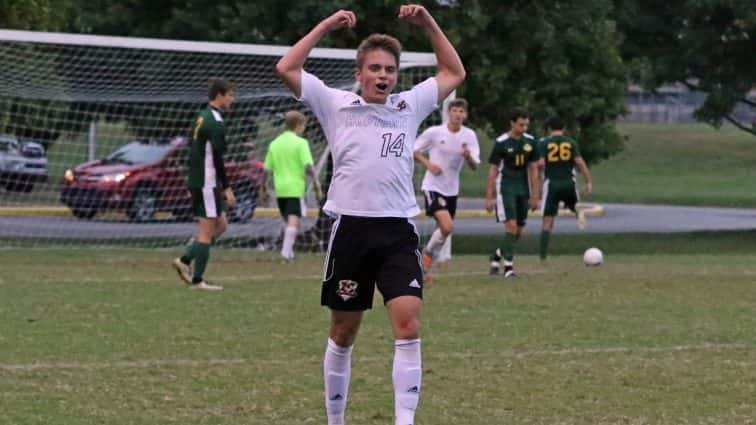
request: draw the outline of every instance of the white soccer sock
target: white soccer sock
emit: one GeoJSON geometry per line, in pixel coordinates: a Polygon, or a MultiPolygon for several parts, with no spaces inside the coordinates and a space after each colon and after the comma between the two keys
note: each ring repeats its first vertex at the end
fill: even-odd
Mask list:
{"type": "Polygon", "coordinates": [[[431,237],[424,250],[428,254],[434,259],[437,257],[440,250],[444,244],[446,240],[446,236],[441,233],[440,229],[437,228],[433,233],[431,237]]]}
{"type": "Polygon", "coordinates": [[[421,358],[420,339],[399,339],[395,341],[395,349],[392,375],[395,395],[395,409],[396,425],[412,425],[414,421],[415,412],[417,408],[420,394],[422,370],[421,367],[421,358]]]}
{"type": "Polygon", "coordinates": [[[351,358],[352,346],[346,347],[342,347],[337,344],[329,337],[326,348],[324,362],[325,402],[329,425],[343,425],[349,386],[351,366],[351,358]]]}
{"type": "Polygon", "coordinates": [[[294,254],[293,248],[296,238],[297,232],[297,228],[293,226],[287,226],[284,231],[284,238],[282,246],[281,255],[287,258],[293,258],[294,254]]]}

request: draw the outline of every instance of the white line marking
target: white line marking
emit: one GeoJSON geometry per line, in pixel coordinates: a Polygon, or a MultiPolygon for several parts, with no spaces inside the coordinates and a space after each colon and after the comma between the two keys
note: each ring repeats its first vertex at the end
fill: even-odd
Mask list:
{"type": "MultiPolygon", "coordinates": [[[[477,353],[472,352],[462,353],[437,353],[423,354],[426,360],[464,359],[507,358],[518,358],[537,357],[603,354],[626,353],[666,353],[688,351],[709,351],[756,350],[756,345],[738,344],[706,344],[680,345],[664,347],[614,347],[592,348],[571,348],[555,350],[507,350],[495,352],[477,353]]],[[[276,365],[285,366],[291,364],[292,359],[271,359],[265,360],[257,358],[237,359],[209,359],[205,360],[173,359],[169,360],[159,359],[131,361],[97,362],[43,362],[23,364],[0,364],[0,370],[7,371],[27,371],[57,369],[139,369],[161,367],[205,367],[247,364],[254,366],[261,365],[265,366],[276,365]]],[[[385,362],[386,356],[356,356],[358,362],[385,362]]],[[[321,356],[310,356],[303,360],[308,363],[317,363],[322,362],[321,356]]]]}

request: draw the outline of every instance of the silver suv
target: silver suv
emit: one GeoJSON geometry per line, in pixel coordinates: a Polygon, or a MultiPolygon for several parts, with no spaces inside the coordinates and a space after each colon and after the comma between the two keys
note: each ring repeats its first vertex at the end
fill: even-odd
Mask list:
{"type": "Polygon", "coordinates": [[[43,145],[35,142],[20,143],[16,137],[11,135],[0,135],[0,185],[11,191],[31,192],[35,183],[47,181],[48,175],[48,163],[43,145]]]}

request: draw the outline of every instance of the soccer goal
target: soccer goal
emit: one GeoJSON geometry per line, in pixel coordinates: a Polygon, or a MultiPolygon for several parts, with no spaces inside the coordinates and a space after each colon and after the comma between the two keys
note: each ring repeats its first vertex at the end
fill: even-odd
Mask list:
{"type": "MultiPolygon", "coordinates": [[[[0,191],[0,239],[4,244],[23,245],[59,244],[120,245],[144,247],[171,246],[183,243],[196,232],[185,188],[186,146],[196,112],[207,102],[206,89],[210,78],[225,78],[236,86],[236,101],[226,118],[229,147],[226,164],[239,205],[229,214],[232,224],[219,243],[235,246],[271,247],[277,243],[281,226],[273,202],[264,203],[257,197],[263,160],[269,143],[282,130],[283,113],[296,108],[310,118],[305,132],[325,188],[329,181],[329,155],[321,128],[305,105],[295,100],[274,75],[274,65],[289,47],[283,46],[215,43],[0,30],[0,191]]],[[[354,89],[355,50],[316,48],[305,66],[335,88],[354,89]]],[[[312,194],[307,195],[308,214],[296,249],[322,249],[327,242],[328,219],[323,217],[312,194]]],[[[435,55],[428,53],[403,52],[399,91],[435,73],[435,55]]],[[[425,123],[429,125],[441,122],[440,110],[425,123]]]]}

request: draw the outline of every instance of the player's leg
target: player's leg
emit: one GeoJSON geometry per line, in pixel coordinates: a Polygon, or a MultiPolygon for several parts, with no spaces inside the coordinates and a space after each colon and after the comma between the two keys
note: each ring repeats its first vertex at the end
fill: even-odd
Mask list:
{"type": "Polygon", "coordinates": [[[413,296],[401,296],[391,300],[387,304],[388,313],[395,339],[394,346],[394,356],[392,372],[395,400],[395,420],[397,425],[413,424],[415,414],[419,401],[422,379],[422,365],[420,331],[420,313],[422,302],[420,298],[413,296]]]}
{"type": "Polygon", "coordinates": [[[440,251],[449,236],[453,233],[454,225],[452,216],[448,210],[444,209],[435,210],[434,217],[437,223],[437,227],[431,236],[429,241],[423,250],[423,258],[426,269],[426,273],[431,266],[433,261],[437,258],[440,251]]]}
{"type": "Polygon", "coordinates": [[[576,214],[578,228],[582,230],[587,226],[587,221],[585,212],[585,208],[578,208],[577,204],[579,200],[579,193],[576,187],[573,182],[565,191],[564,198],[564,202],[566,207],[571,210],[576,214]]]}
{"type": "Polygon", "coordinates": [[[540,256],[541,260],[545,260],[547,257],[548,247],[553,226],[554,222],[554,216],[544,215],[542,222],[542,231],[540,236],[539,251],[540,256]]]}
{"type": "Polygon", "coordinates": [[[501,242],[497,252],[500,256],[499,260],[503,270],[504,277],[514,277],[514,266],[513,262],[515,245],[519,237],[519,230],[518,225],[521,221],[520,214],[521,206],[519,205],[522,197],[510,191],[504,191],[501,193],[503,208],[506,218],[504,222],[505,234],[501,242]]]}
{"type": "Polygon", "coordinates": [[[281,254],[285,259],[290,260],[294,258],[294,249],[298,228],[299,220],[302,214],[301,205],[301,199],[297,198],[278,198],[279,210],[284,221],[284,235],[282,245],[281,254]]]}
{"type": "Polygon", "coordinates": [[[363,311],[343,311],[331,310],[331,320],[328,339],[325,352],[323,366],[324,371],[325,403],[329,425],[340,425],[344,424],[351,371],[351,358],[352,348],[362,320],[363,311]]]}
{"type": "Polygon", "coordinates": [[[208,284],[202,279],[209,259],[210,247],[218,229],[225,230],[225,205],[220,196],[220,191],[215,188],[201,189],[191,190],[192,198],[192,205],[195,215],[198,219],[198,234],[192,243],[188,245],[184,254],[178,259],[174,260],[173,265],[183,280],[194,288],[214,290],[222,289],[222,287],[208,284]],[[224,222],[218,223],[219,215],[224,222]],[[193,270],[189,265],[194,262],[193,270]]]}
{"type": "Polygon", "coordinates": [[[370,241],[378,237],[365,219],[350,217],[339,217],[333,225],[325,261],[321,299],[321,304],[331,309],[331,323],[324,361],[325,402],[329,425],[343,425],[347,400],[351,366],[351,356],[352,346],[356,337],[364,310],[371,309],[373,300],[374,286],[376,279],[375,267],[370,261],[370,241]]]}
{"type": "Polygon", "coordinates": [[[543,192],[543,197],[541,205],[541,210],[543,215],[542,230],[540,237],[539,250],[540,257],[543,261],[546,259],[551,233],[554,223],[554,218],[558,213],[560,198],[554,189],[543,192]]]}
{"type": "Polygon", "coordinates": [[[418,405],[421,387],[420,313],[422,304],[423,278],[417,250],[418,239],[412,226],[408,223],[404,225],[397,225],[395,229],[386,229],[393,239],[386,246],[385,254],[386,258],[379,271],[377,285],[384,298],[394,337],[394,358],[392,372],[395,400],[395,416],[397,425],[413,424],[416,409],[418,405]]]}

